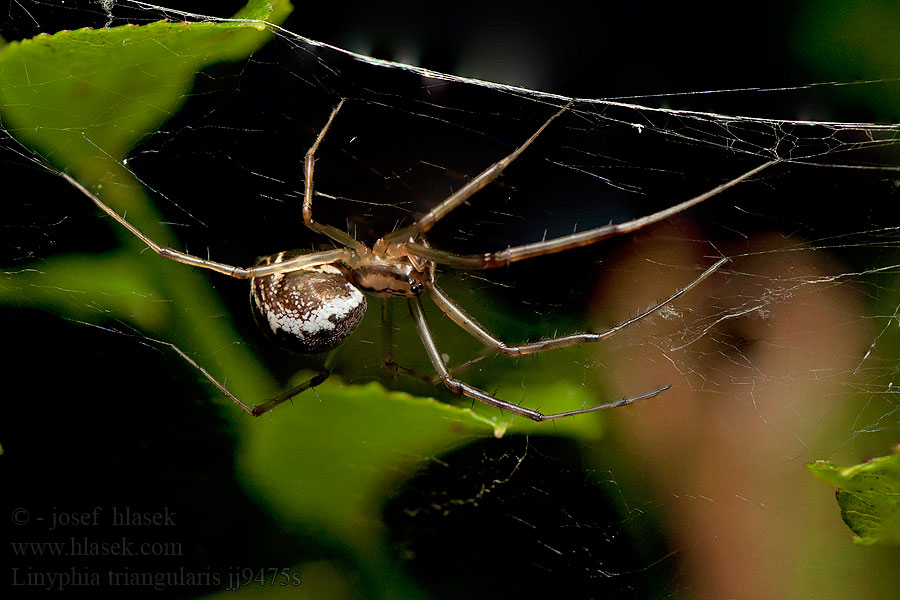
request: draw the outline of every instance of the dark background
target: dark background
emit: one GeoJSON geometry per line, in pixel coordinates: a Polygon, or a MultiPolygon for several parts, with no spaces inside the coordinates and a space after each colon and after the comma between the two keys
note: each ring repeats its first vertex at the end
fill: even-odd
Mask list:
{"type": "MultiPolygon", "coordinates": [[[[764,95],[748,93],[697,95],[696,91],[764,88],[893,76],[898,72],[884,67],[873,73],[862,59],[849,55],[846,64],[815,60],[826,46],[814,41],[812,3],[757,3],[725,9],[670,3],[599,4],[592,9],[559,2],[534,7],[479,3],[443,5],[339,3],[298,6],[284,28],[313,39],[385,59],[412,62],[429,69],[513,84],[568,96],[595,98],[638,98],[645,104],[787,119],[894,121],[897,107],[828,88],[764,95]]],[[[1,443],[17,452],[5,457],[1,475],[17,504],[53,509],[53,498],[65,494],[67,507],[114,503],[177,506],[191,527],[179,533],[199,548],[197,564],[293,564],[310,559],[355,560],[306,532],[284,531],[231,477],[235,441],[216,407],[205,404],[192,370],[150,348],[31,309],[3,313],[5,415],[0,423],[1,443]],[[145,410],[153,403],[200,395],[195,403],[180,402],[177,416],[145,410]],[[145,372],[173,373],[171,377],[136,382],[131,374],[136,361],[145,372]],[[98,359],[105,365],[103,378],[95,375],[98,359]],[[56,399],[33,401],[57,389],[56,399]]],[[[436,597],[480,597],[568,589],[580,596],[659,597],[686,588],[676,561],[646,568],[647,556],[666,555],[664,535],[647,525],[639,533],[616,530],[623,520],[605,486],[584,482],[582,449],[565,439],[535,437],[525,484],[450,523],[440,519],[423,531],[404,518],[405,511],[429,506],[437,490],[460,496],[467,477],[487,482],[511,469],[503,462],[522,453],[522,437],[475,443],[457,458],[444,457],[451,468],[430,470],[410,482],[384,509],[395,550],[420,584],[436,597]],[[534,551],[524,530],[501,531],[485,540],[483,532],[509,513],[520,513],[561,536],[551,542],[572,552],[561,559],[534,551]],[[594,567],[600,562],[619,577],[598,578],[594,567]],[[591,524],[587,531],[566,529],[570,523],[591,524]],[[555,498],[532,493],[534,489],[556,491],[555,498]]],[[[24,193],[8,180],[29,181],[28,193],[60,198],[41,222],[70,217],[82,225],[66,236],[55,227],[47,237],[22,225],[36,222],[34,211],[9,217],[14,226],[4,250],[16,261],[75,248],[87,252],[116,242],[91,216],[91,207],[71,217],[71,192],[51,175],[5,161],[5,198],[24,193]]],[[[253,104],[285,138],[268,149],[265,157],[282,156],[281,173],[290,173],[337,95],[322,93],[316,98],[291,98],[283,86],[228,106],[236,114],[253,104]]],[[[160,189],[198,185],[191,177],[204,159],[187,150],[202,144],[241,146],[231,135],[201,141],[179,127],[210,111],[202,96],[139,153],[138,168],[160,189]],[[166,150],[157,165],[156,149],[166,150]]],[[[185,244],[209,248],[220,260],[240,263],[289,245],[297,230],[284,216],[266,217],[265,235],[244,229],[241,215],[226,210],[203,213],[212,233],[188,228],[185,244]]],[[[103,27],[109,18],[94,2],[38,3],[11,3],[0,32],[8,40],[82,26],[103,27]]],[[[779,218],[825,235],[838,227],[872,226],[878,209],[845,210],[852,198],[797,195],[779,218]]],[[[371,128],[404,148],[384,162],[413,161],[421,136],[396,124],[422,91],[412,88],[385,112],[370,105],[340,123],[346,133],[371,128]]],[[[244,92],[268,79],[224,67],[199,87],[229,89],[237,77],[244,92]]],[[[611,194],[610,213],[595,219],[628,218],[667,201],[661,194],[640,207],[618,206],[611,194]]],[[[512,98],[496,98],[497,110],[531,110],[526,123],[540,123],[542,112],[512,98]]],[[[140,23],[157,16],[120,5],[111,24],[140,23]]],[[[454,90],[451,105],[481,105],[480,91],[454,90]]],[[[526,131],[497,131],[494,153],[530,133],[526,131]]],[[[274,185],[272,195],[286,197],[300,189],[301,175],[292,183],[274,185]]],[[[390,90],[410,81],[392,73],[376,83],[390,90]]],[[[541,191],[540,183],[519,172],[518,188],[541,191]]],[[[241,3],[216,3],[217,16],[229,16],[241,3]]],[[[208,2],[178,3],[180,9],[209,12],[208,2]]],[[[338,168],[322,180],[332,190],[342,183],[338,168]]],[[[474,154],[458,169],[468,173],[485,159],[474,154]]],[[[518,271],[509,275],[521,291],[532,285],[518,271]]],[[[347,194],[360,198],[371,191],[363,180],[347,194]]],[[[786,189],[805,189],[807,178],[785,180],[786,189]]],[[[237,311],[246,301],[242,291],[226,301],[237,311]]],[[[262,52],[275,67],[283,46],[262,52]]],[[[458,120],[481,132],[482,122],[470,115],[458,120]]],[[[249,166],[253,148],[233,161],[249,166]]],[[[765,225],[744,221],[742,235],[765,225]]],[[[537,288],[528,290],[540,303],[549,301],[537,288]]],[[[444,147],[446,157],[459,153],[455,144],[444,147]]],[[[410,199],[410,210],[432,198],[410,199]]],[[[478,230],[487,246],[494,233],[478,230]]],[[[684,191],[709,187],[685,182],[684,191]]],[[[295,63],[288,72],[307,72],[295,63]]],[[[685,164],[704,157],[684,156],[685,164]]]]}

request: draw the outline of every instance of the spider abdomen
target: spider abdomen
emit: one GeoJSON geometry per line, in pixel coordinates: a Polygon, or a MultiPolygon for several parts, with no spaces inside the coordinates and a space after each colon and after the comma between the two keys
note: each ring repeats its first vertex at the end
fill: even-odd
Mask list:
{"type": "MultiPolygon", "coordinates": [[[[253,278],[251,282],[251,304],[256,321],[264,331],[285,347],[297,352],[307,354],[322,352],[335,348],[348,337],[361,321],[367,307],[365,297],[359,289],[347,281],[339,269],[331,265],[322,265],[296,271],[253,278]]],[[[289,253],[281,253],[261,259],[258,264],[276,264],[289,257],[289,253]]]]}

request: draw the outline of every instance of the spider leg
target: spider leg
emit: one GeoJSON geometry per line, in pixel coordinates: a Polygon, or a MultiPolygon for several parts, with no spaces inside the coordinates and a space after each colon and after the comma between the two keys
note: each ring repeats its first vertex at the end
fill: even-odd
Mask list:
{"type": "Polygon", "coordinates": [[[324,382],[330,374],[331,355],[326,359],[326,363],[318,373],[306,381],[257,406],[251,406],[242,401],[209,373],[205,368],[200,365],[177,346],[168,342],[160,342],[170,347],[182,358],[196,369],[221,392],[251,416],[257,417],[306,390],[317,386],[324,382]]]}
{"type": "Polygon", "coordinates": [[[533,257],[561,252],[569,249],[590,245],[606,239],[629,233],[666,219],[720,193],[757,174],[767,168],[781,162],[779,158],[758,166],[704,193],[660,211],[627,222],[609,225],[563,236],[549,240],[522,245],[491,253],[466,255],[460,255],[436,249],[419,242],[399,242],[397,246],[402,247],[405,252],[416,257],[456,268],[473,270],[496,268],[533,257]]]}
{"type": "Polygon", "coordinates": [[[330,369],[323,367],[318,373],[309,379],[280,394],[274,398],[254,407],[250,413],[253,416],[258,416],[273,409],[276,406],[290,399],[308,389],[314,388],[324,382],[330,375],[330,369]]]}
{"type": "Polygon", "coordinates": [[[728,258],[722,258],[704,271],[701,275],[663,301],[640,313],[601,333],[580,333],[546,339],[512,347],[489,332],[433,283],[425,284],[430,297],[438,307],[459,326],[486,346],[513,357],[586,343],[598,342],[608,338],[625,328],[643,319],[669,304],[696,286],[727,262],[728,258]]]}
{"type": "Polygon", "coordinates": [[[313,188],[313,179],[315,163],[315,154],[337,114],[346,100],[342,98],[332,111],[326,123],[319,133],[313,144],[306,153],[304,165],[305,190],[302,211],[305,224],[311,230],[326,236],[346,247],[361,251],[360,255],[364,254],[365,247],[347,233],[333,226],[317,222],[313,219],[312,212],[313,188]]]}
{"type": "MultiPolygon", "coordinates": [[[[401,366],[393,360],[393,326],[392,322],[393,304],[390,297],[384,297],[382,308],[382,340],[383,360],[387,369],[393,374],[399,373],[425,382],[432,385],[441,381],[440,377],[436,375],[429,376],[420,374],[411,369],[401,366]]],[[[457,375],[467,370],[472,365],[486,358],[488,354],[482,354],[451,369],[450,374],[457,375]]]]}
{"type": "Polygon", "coordinates": [[[159,245],[120,215],[68,174],[60,172],[61,176],[90,199],[102,210],[144,243],[147,247],[159,256],[181,263],[210,270],[239,279],[245,279],[299,270],[308,267],[352,260],[353,252],[346,249],[338,249],[301,255],[279,263],[249,267],[238,267],[202,258],[159,245]]]}
{"type": "Polygon", "coordinates": [[[474,399],[504,411],[536,421],[544,421],[594,412],[606,409],[620,407],[641,400],[653,397],[667,390],[671,386],[665,386],[643,395],[624,399],[592,407],[559,413],[547,414],[506,401],[500,399],[479,389],[460,381],[452,376],[444,364],[440,353],[435,343],[423,309],[417,297],[408,298],[408,304],[418,332],[431,362],[442,382],[451,392],[474,399]]]}
{"type": "Polygon", "coordinates": [[[558,117],[572,106],[574,100],[569,102],[552,116],[525,141],[510,154],[494,163],[411,225],[386,235],[383,239],[388,244],[417,238],[431,229],[438,221],[502,174],[505,169],[558,117]]]}
{"type": "Polygon", "coordinates": [[[384,297],[382,300],[382,320],[381,324],[382,332],[382,339],[381,341],[383,362],[390,373],[395,375],[398,373],[433,384],[439,382],[432,377],[420,375],[411,369],[402,366],[395,362],[393,355],[393,304],[390,297],[384,297]]]}
{"type": "Polygon", "coordinates": [[[381,343],[383,361],[387,369],[394,375],[399,372],[419,378],[414,372],[401,366],[393,360],[393,307],[389,297],[382,298],[382,317],[381,321],[382,337],[381,343]]]}

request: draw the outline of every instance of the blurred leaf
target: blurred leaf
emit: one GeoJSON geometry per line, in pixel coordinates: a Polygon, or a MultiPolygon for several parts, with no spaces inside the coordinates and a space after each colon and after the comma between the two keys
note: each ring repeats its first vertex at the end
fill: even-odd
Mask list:
{"type": "Polygon", "coordinates": [[[144,270],[136,268],[132,252],[121,251],[102,256],[70,254],[56,257],[11,273],[5,281],[0,280],[0,303],[36,307],[75,319],[92,322],[107,316],[126,320],[145,330],[156,330],[167,325],[172,317],[169,303],[162,298],[153,301],[157,291],[152,281],[147,278],[144,270]]]}
{"type": "Polygon", "coordinates": [[[268,500],[277,505],[279,513],[301,522],[316,514],[318,521],[351,538],[360,535],[362,528],[378,528],[379,499],[387,490],[379,488],[392,478],[388,473],[405,474],[437,455],[451,450],[494,429],[494,424],[468,410],[431,399],[414,397],[403,393],[386,391],[381,385],[345,386],[333,377],[310,395],[294,401],[298,409],[280,411],[276,418],[263,418],[264,425],[245,428],[246,449],[241,458],[241,469],[245,477],[267,493],[268,500]],[[291,460],[279,460],[286,451],[291,460]],[[354,434],[365,430],[365,437],[354,434]]]}
{"type": "Polygon", "coordinates": [[[392,495],[395,487],[423,465],[492,431],[499,435],[503,431],[488,420],[464,409],[438,401],[385,390],[381,385],[346,386],[333,377],[310,394],[295,399],[295,410],[282,410],[255,421],[246,420],[242,435],[244,443],[239,459],[239,471],[248,489],[254,489],[286,525],[306,527],[313,534],[334,536],[363,555],[371,576],[376,579],[391,571],[393,560],[386,551],[381,512],[384,498],[392,495]]]}
{"type": "Polygon", "coordinates": [[[900,544],[900,445],[893,455],[872,459],[862,464],[845,467],[834,466],[823,460],[807,466],[816,476],[838,488],[836,495],[842,518],[855,535],[854,543],[868,545],[879,543],[900,544]]]}
{"type": "MultiPolygon", "coordinates": [[[[798,26],[793,29],[799,56],[804,59],[823,80],[843,82],[879,80],[900,75],[900,22],[897,5],[893,2],[844,2],[840,0],[821,0],[817,2],[806,3],[796,20],[798,26]]],[[[865,85],[842,85],[839,91],[844,102],[856,107],[855,114],[860,114],[860,107],[864,106],[874,113],[876,120],[895,121],[900,115],[900,105],[893,86],[865,85]]]]}

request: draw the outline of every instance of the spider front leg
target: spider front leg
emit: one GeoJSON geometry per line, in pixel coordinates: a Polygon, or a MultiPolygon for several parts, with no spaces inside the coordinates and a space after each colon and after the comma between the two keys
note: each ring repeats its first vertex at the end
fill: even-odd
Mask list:
{"type": "Polygon", "coordinates": [[[528,139],[506,156],[495,162],[412,224],[384,236],[384,240],[388,245],[409,240],[417,239],[430,230],[436,223],[479,191],[499,177],[509,165],[519,157],[541,134],[551,123],[570,108],[575,103],[574,98],[547,119],[528,139]]]}
{"type": "Polygon", "coordinates": [[[762,171],[781,162],[781,159],[774,159],[753,168],[726,182],[699,195],[659,211],[626,222],[607,225],[547,240],[507,248],[499,251],[480,254],[461,255],[431,247],[420,240],[396,241],[394,248],[395,254],[414,256],[418,259],[461,269],[492,269],[530,258],[558,253],[571,249],[591,245],[604,240],[628,234],[669,218],[723,192],[756,175],[762,171]]]}
{"type": "Polygon", "coordinates": [[[547,414],[499,399],[479,389],[460,381],[451,375],[443,361],[441,354],[435,343],[423,309],[417,297],[408,298],[408,304],[418,332],[431,362],[441,380],[448,389],[454,393],[468,397],[498,408],[503,411],[522,416],[538,422],[589,413],[622,406],[641,400],[653,397],[667,390],[671,386],[665,386],[643,395],[624,399],[592,407],[559,413],[547,414]]]}
{"type": "Polygon", "coordinates": [[[305,225],[311,230],[326,236],[346,247],[355,249],[358,253],[366,248],[365,246],[348,234],[333,226],[317,222],[313,219],[312,212],[313,188],[315,161],[315,155],[326,134],[345,101],[343,98],[332,111],[326,123],[320,131],[316,139],[306,154],[304,162],[304,197],[302,211],[305,225]]]}
{"type": "Polygon", "coordinates": [[[151,250],[161,257],[180,263],[213,271],[239,279],[246,279],[296,271],[315,266],[350,260],[354,252],[344,248],[298,255],[290,259],[276,263],[246,267],[240,267],[205,259],[158,244],[106,204],[79,182],[66,173],[60,171],[59,175],[92,201],[96,206],[135,236],[151,250]]]}

